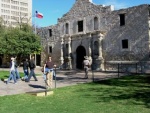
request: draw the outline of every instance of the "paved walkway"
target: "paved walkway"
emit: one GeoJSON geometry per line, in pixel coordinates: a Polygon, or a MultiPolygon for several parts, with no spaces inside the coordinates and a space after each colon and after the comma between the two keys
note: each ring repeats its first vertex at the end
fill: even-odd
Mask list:
{"type": "MultiPolygon", "coordinates": [[[[99,79],[103,79],[115,77],[117,76],[117,73],[106,73],[96,72],[93,74],[94,73],[89,72],[89,79],[84,79],[84,72],[82,71],[78,71],[78,74],[77,71],[60,71],[60,70],[56,72],[56,83],[54,79],[53,82],[53,88],[63,87],[67,86],[74,85],[81,83],[91,82],[92,80],[92,76],[94,75],[94,78],[99,79]]],[[[18,81],[17,84],[14,84],[12,79],[9,84],[7,84],[0,80],[0,96],[8,95],[21,94],[32,91],[43,90],[45,90],[45,85],[42,74],[41,69],[40,67],[37,67],[35,71],[36,74],[41,74],[41,76],[37,76],[38,81],[34,81],[33,77],[29,83],[27,83],[21,80],[18,81]]],[[[23,72],[22,68],[18,68],[19,72],[23,72]]],[[[2,70],[10,70],[8,69],[0,68],[0,72],[2,70]]]]}

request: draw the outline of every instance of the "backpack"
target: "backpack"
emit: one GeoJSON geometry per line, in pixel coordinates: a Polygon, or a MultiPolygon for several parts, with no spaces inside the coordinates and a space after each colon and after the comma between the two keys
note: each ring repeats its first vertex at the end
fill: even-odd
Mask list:
{"type": "Polygon", "coordinates": [[[31,68],[35,68],[35,65],[33,61],[31,60],[29,63],[29,67],[31,68]]]}

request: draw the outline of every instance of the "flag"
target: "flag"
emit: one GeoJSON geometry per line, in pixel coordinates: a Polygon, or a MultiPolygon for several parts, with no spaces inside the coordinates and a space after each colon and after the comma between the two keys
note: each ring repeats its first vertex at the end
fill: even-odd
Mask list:
{"type": "Polygon", "coordinates": [[[34,12],[36,13],[36,17],[39,18],[43,18],[43,14],[38,12],[39,11],[34,12]]]}

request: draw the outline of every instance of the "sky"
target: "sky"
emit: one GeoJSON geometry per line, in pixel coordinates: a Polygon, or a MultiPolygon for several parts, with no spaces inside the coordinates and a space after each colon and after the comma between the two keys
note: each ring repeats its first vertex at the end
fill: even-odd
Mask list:
{"type": "MultiPolygon", "coordinates": [[[[41,19],[37,18],[33,19],[35,18],[32,19],[33,24],[34,24],[39,27],[45,27],[57,24],[57,19],[60,18],[72,8],[74,3],[75,3],[76,0],[32,0],[32,14],[35,14],[35,11],[37,11],[43,14],[43,18],[41,19]]],[[[115,9],[116,10],[117,10],[130,7],[139,5],[144,4],[150,4],[150,0],[92,0],[93,3],[99,5],[106,5],[104,6],[110,5],[114,5],[115,9]]]]}

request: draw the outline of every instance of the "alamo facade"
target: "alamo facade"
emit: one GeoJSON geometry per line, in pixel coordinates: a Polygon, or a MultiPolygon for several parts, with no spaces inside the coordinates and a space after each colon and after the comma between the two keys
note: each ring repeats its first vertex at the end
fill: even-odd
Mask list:
{"type": "Polygon", "coordinates": [[[57,24],[51,26],[40,28],[39,33],[44,50],[41,55],[41,64],[43,64],[47,54],[51,55],[54,62],[62,68],[67,69],[82,69],[82,63],[84,56],[88,56],[94,69],[99,70],[104,70],[104,61],[149,61],[150,53],[150,5],[146,4],[118,10],[114,10],[114,7],[110,5],[110,6],[97,5],[92,2],[92,0],[76,0],[73,6],[70,11],[65,14],[60,18],[58,20],[57,24]]]}

